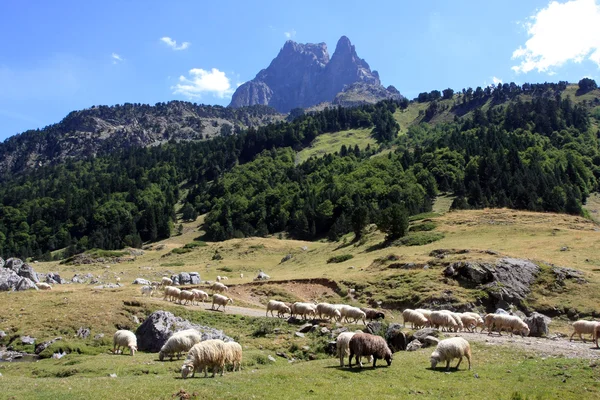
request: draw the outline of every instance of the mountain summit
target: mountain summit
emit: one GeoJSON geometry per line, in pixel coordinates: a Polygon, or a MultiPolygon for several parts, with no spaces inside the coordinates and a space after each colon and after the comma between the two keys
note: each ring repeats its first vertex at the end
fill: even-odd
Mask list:
{"type": "Polygon", "coordinates": [[[388,92],[381,85],[377,71],[371,71],[368,63],[357,55],[355,47],[345,35],[339,39],[331,59],[325,43],[311,44],[302,44],[289,40],[284,45],[277,56],[266,69],[261,70],[254,79],[243,84],[235,92],[230,103],[230,107],[239,107],[258,104],[271,106],[281,112],[285,113],[296,107],[306,108],[324,102],[332,102],[340,92],[354,84],[361,83],[379,89],[383,89],[382,98],[394,97],[396,93],[388,92]]]}

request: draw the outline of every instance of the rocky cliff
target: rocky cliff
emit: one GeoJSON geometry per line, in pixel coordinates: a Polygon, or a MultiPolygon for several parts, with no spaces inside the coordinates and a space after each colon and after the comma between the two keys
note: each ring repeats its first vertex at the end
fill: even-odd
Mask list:
{"type": "Polygon", "coordinates": [[[354,92],[369,92],[368,103],[392,97],[395,93],[389,93],[381,84],[377,71],[371,71],[368,63],[357,55],[355,48],[347,37],[343,36],[339,39],[332,57],[330,59],[326,43],[312,44],[299,44],[291,40],[287,41],[277,56],[266,69],[261,70],[254,79],[241,85],[233,95],[230,107],[240,107],[258,104],[271,106],[284,114],[297,107],[305,108],[324,102],[332,102],[338,94],[358,83],[363,85],[354,87],[354,92]]]}

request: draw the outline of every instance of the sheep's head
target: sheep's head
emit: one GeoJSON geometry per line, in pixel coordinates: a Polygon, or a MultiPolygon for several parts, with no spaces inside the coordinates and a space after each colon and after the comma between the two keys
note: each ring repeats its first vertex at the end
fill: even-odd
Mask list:
{"type": "Polygon", "coordinates": [[[430,359],[431,365],[431,369],[435,369],[435,368],[437,364],[440,360],[440,356],[438,352],[436,351],[434,351],[431,355],[430,359]]]}
{"type": "Polygon", "coordinates": [[[385,360],[386,360],[388,366],[390,366],[391,365],[393,360],[393,356],[391,352],[392,351],[388,351],[385,356],[385,360]]]}
{"type": "Polygon", "coordinates": [[[525,336],[529,336],[530,332],[530,330],[528,326],[525,326],[522,330],[522,335],[525,336]]]}
{"type": "Polygon", "coordinates": [[[377,312],[375,315],[375,319],[385,319],[385,314],[382,312],[377,312]]]}
{"type": "Polygon", "coordinates": [[[194,366],[190,364],[184,364],[181,370],[182,378],[186,379],[188,375],[192,373],[194,370],[194,366]]]}
{"type": "Polygon", "coordinates": [[[233,300],[230,298],[228,298],[227,303],[229,303],[233,304],[233,300]]]}
{"type": "Polygon", "coordinates": [[[164,360],[165,355],[163,351],[161,350],[159,353],[159,360],[162,361],[164,360]]]}
{"type": "Polygon", "coordinates": [[[291,313],[291,311],[290,307],[286,306],[284,306],[281,311],[283,312],[281,313],[291,313]]]}

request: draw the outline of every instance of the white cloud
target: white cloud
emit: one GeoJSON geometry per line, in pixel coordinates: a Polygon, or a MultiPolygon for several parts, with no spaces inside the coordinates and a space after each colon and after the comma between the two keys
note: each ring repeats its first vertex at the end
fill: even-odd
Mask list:
{"type": "Polygon", "coordinates": [[[525,73],[535,70],[553,74],[552,68],[561,66],[568,61],[579,63],[587,59],[595,63],[600,67],[600,7],[595,0],[573,0],[565,3],[554,1],[550,2],[548,6],[529,18],[530,22],[523,23],[530,37],[525,44],[513,52],[512,59],[520,60],[520,64],[511,67],[516,73],[525,73]]]}
{"type": "Polygon", "coordinates": [[[120,55],[116,53],[112,53],[111,56],[111,57],[113,60],[113,64],[116,64],[120,62],[124,61],[124,60],[120,55]]]}
{"type": "Polygon", "coordinates": [[[166,44],[174,50],[176,51],[180,50],[184,50],[188,48],[189,47],[191,43],[187,42],[185,42],[181,43],[178,47],[176,40],[169,38],[171,37],[163,37],[159,40],[166,44]]]}
{"type": "Polygon", "coordinates": [[[496,85],[501,84],[503,83],[502,79],[498,78],[494,76],[492,79],[493,84],[496,85]]]}
{"type": "Polygon", "coordinates": [[[293,28],[291,31],[285,32],[284,31],[284,35],[286,36],[286,38],[290,39],[296,36],[296,32],[293,28]]]}
{"type": "Polygon", "coordinates": [[[225,73],[213,67],[210,71],[197,68],[189,70],[189,78],[184,76],[180,76],[178,84],[170,88],[174,90],[173,94],[182,94],[190,98],[200,98],[203,94],[208,93],[221,98],[227,97],[232,95],[234,91],[231,84],[230,80],[225,73]]]}

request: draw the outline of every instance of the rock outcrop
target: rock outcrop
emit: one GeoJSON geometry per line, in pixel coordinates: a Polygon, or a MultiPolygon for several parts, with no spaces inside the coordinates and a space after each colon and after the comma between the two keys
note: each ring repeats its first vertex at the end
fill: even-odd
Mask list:
{"type": "Polygon", "coordinates": [[[241,107],[259,104],[271,106],[280,112],[286,113],[295,108],[306,108],[324,102],[332,102],[341,91],[349,90],[348,95],[339,99],[337,104],[346,105],[357,105],[394,97],[401,97],[396,89],[388,90],[381,85],[377,71],[372,71],[367,62],[358,56],[355,48],[346,36],[341,36],[330,59],[326,43],[310,44],[302,44],[289,40],[284,45],[277,56],[266,69],[261,70],[254,79],[243,84],[234,92],[230,107],[241,107]],[[352,86],[359,82],[360,86],[352,86]]]}

